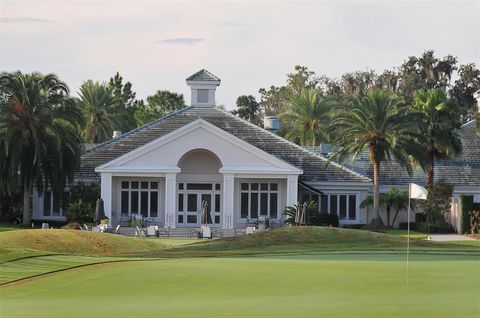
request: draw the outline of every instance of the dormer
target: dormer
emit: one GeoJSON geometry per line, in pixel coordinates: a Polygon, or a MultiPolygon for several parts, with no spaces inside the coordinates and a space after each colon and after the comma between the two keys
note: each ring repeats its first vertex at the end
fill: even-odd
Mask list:
{"type": "Polygon", "coordinates": [[[191,105],[199,107],[213,107],[215,104],[215,93],[216,87],[220,85],[221,80],[217,77],[211,73],[204,69],[203,69],[188,77],[186,80],[187,85],[191,87],[191,105]]]}

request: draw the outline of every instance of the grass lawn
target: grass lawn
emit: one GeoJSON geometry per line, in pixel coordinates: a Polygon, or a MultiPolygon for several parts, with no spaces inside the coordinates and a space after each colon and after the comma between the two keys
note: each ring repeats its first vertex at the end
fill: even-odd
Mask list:
{"type": "Polygon", "coordinates": [[[314,255],[241,257],[231,258],[192,258],[105,264],[74,269],[1,287],[1,317],[39,317],[121,317],[308,317],[477,317],[480,313],[480,257],[471,255],[413,255],[410,270],[410,284],[405,283],[405,255],[387,254],[340,255],[324,253],[314,255]]]}

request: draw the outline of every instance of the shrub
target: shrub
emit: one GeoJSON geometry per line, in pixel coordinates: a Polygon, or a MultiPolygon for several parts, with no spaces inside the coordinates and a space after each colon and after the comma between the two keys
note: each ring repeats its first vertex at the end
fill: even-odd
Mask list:
{"type": "Polygon", "coordinates": [[[460,200],[461,221],[460,230],[462,234],[467,233],[470,231],[470,217],[469,212],[473,210],[474,210],[473,196],[471,195],[461,195],[460,200]]]}
{"type": "MultiPolygon", "coordinates": [[[[400,222],[399,225],[399,229],[407,230],[408,228],[408,222],[400,222]]],[[[417,223],[415,222],[410,222],[410,230],[416,230],[417,226],[416,228],[417,223]]]]}
{"type": "Polygon", "coordinates": [[[92,222],[94,217],[94,206],[90,203],[85,202],[81,199],[78,200],[69,204],[66,211],[66,216],[69,221],[75,221],[79,223],[92,222]]]}
{"type": "Polygon", "coordinates": [[[426,218],[426,222],[430,224],[437,225],[445,225],[446,216],[450,213],[451,203],[451,199],[453,191],[453,187],[451,185],[439,184],[434,184],[428,188],[428,194],[426,202],[424,204],[424,213],[426,218]]]}
{"type": "Polygon", "coordinates": [[[455,232],[451,225],[446,223],[440,224],[430,224],[422,222],[418,222],[417,224],[416,222],[416,230],[423,233],[453,233],[455,232]]]}
{"type": "Polygon", "coordinates": [[[310,223],[311,225],[322,226],[331,226],[338,227],[339,225],[339,219],[337,214],[319,213],[321,214],[315,214],[310,216],[310,223]]]}
{"type": "Polygon", "coordinates": [[[367,224],[347,224],[343,225],[344,228],[351,229],[361,229],[367,224]]]}
{"type": "Polygon", "coordinates": [[[473,236],[473,234],[478,234],[480,231],[480,210],[474,210],[469,213],[470,217],[470,232],[473,236]]]}

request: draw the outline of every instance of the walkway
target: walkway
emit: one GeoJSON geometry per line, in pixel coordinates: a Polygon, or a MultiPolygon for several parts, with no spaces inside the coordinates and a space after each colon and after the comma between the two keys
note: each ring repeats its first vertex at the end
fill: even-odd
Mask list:
{"type": "Polygon", "coordinates": [[[470,237],[464,235],[454,234],[432,234],[431,233],[430,238],[432,241],[473,241],[474,239],[470,237]]]}

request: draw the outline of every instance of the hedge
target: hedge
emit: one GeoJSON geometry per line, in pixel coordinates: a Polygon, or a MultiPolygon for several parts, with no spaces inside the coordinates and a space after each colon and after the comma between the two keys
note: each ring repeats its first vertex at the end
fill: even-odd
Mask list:
{"type": "Polygon", "coordinates": [[[453,228],[450,224],[429,224],[422,222],[417,222],[415,225],[417,231],[424,233],[431,233],[429,234],[436,233],[453,233],[455,232],[453,228]]]}
{"type": "Polygon", "coordinates": [[[471,195],[461,195],[460,200],[461,223],[460,227],[461,231],[461,234],[468,233],[470,232],[470,214],[468,213],[472,211],[474,206],[473,201],[473,196],[471,195]]]}

